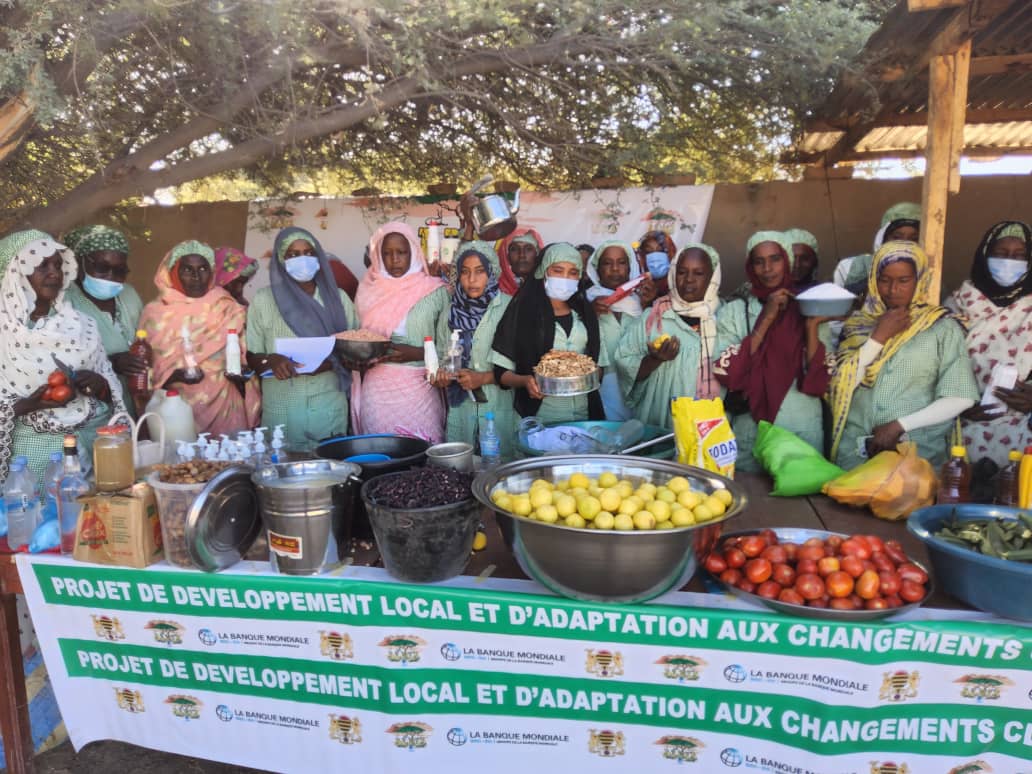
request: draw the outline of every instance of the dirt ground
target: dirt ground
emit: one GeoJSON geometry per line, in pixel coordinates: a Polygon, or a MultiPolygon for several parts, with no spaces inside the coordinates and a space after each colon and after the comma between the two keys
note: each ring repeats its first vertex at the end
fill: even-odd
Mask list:
{"type": "Polygon", "coordinates": [[[98,741],[85,746],[79,753],[75,753],[70,743],[66,743],[38,756],[35,761],[37,772],[41,774],[120,774],[259,774],[257,770],[161,752],[115,741],[98,741]]]}

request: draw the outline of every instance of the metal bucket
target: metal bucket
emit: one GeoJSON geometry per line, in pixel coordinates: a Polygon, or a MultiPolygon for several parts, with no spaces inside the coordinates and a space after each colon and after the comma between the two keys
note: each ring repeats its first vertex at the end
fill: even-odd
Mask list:
{"type": "Polygon", "coordinates": [[[355,500],[361,481],[359,477],[360,468],[357,464],[325,460],[310,460],[265,466],[251,476],[258,493],[259,505],[271,552],[279,572],[292,575],[312,575],[320,573],[325,567],[339,560],[339,547],[349,542],[355,500]]]}
{"type": "Polygon", "coordinates": [[[473,445],[462,442],[449,442],[433,445],[426,451],[428,464],[440,467],[453,469],[461,472],[472,473],[474,469],[473,445]]]}

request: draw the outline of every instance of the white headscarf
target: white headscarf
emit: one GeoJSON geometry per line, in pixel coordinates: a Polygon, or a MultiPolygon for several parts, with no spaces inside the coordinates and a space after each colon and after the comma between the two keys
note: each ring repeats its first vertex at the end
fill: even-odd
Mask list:
{"type": "Polygon", "coordinates": [[[702,243],[690,243],[683,246],[678,255],[678,262],[685,251],[691,249],[700,249],[709,256],[713,269],[713,274],[702,301],[687,302],[679,296],[676,285],[676,271],[677,261],[673,264],[674,275],[669,284],[669,294],[672,309],[679,315],[694,317],[700,319],[700,335],[707,344],[707,351],[712,353],[717,334],[716,313],[720,304],[719,293],[721,274],[719,255],[715,249],[702,243]]]}
{"type": "MultiPolygon", "coordinates": [[[[593,285],[586,290],[585,295],[589,302],[612,295],[615,291],[601,285],[598,268],[603,252],[610,247],[619,247],[625,252],[628,258],[630,269],[628,280],[637,279],[642,273],[634,250],[629,243],[618,240],[610,240],[604,242],[597,247],[589,259],[585,271],[593,285]]],[[[615,312],[627,313],[634,317],[641,316],[642,309],[639,297],[633,293],[614,303],[610,308],[615,312]]]]}

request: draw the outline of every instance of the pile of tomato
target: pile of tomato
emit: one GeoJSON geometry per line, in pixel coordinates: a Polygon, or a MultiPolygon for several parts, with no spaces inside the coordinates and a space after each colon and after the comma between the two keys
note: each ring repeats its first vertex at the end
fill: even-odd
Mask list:
{"type": "Polygon", "coordinates": [[[928,589],[928,575],[922,568],[911,561],[897,541],[883,539],[873,535],[814,537],[801,544],[779,541],[774,531],[768,529],[752,535],[732,536],[725,540],[704,559],[704,568],[726,584],[761,597],[792,604],[840,610],[879,610],[895,608],[925,599],[928,589]]]}
{"type": "Polygon", "coordinates": [[[52,402],[63,403],[73,396],[74,391],[71,385],[69,385],[66,375],[61,370],[57,370],[49,375],[47,382],[47,388],[42,395],[42,400],[52,402]]]}

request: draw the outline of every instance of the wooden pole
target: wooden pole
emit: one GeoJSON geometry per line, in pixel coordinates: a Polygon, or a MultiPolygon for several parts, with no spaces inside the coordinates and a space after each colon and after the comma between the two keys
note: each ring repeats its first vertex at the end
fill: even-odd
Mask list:
{"type": "Polygon", "coordinates": [[[926,168],[923,182],[921,236],[921,246],[929,257],[932,280],[929,303],[938,303],[941,293],[942,264],[948,195],[959,191],[960,183],[959,163],[962,150],[971,50],[970,38],[956,52],[933,57],[929,64],[928,134],[926,146],[926,168]]]}

